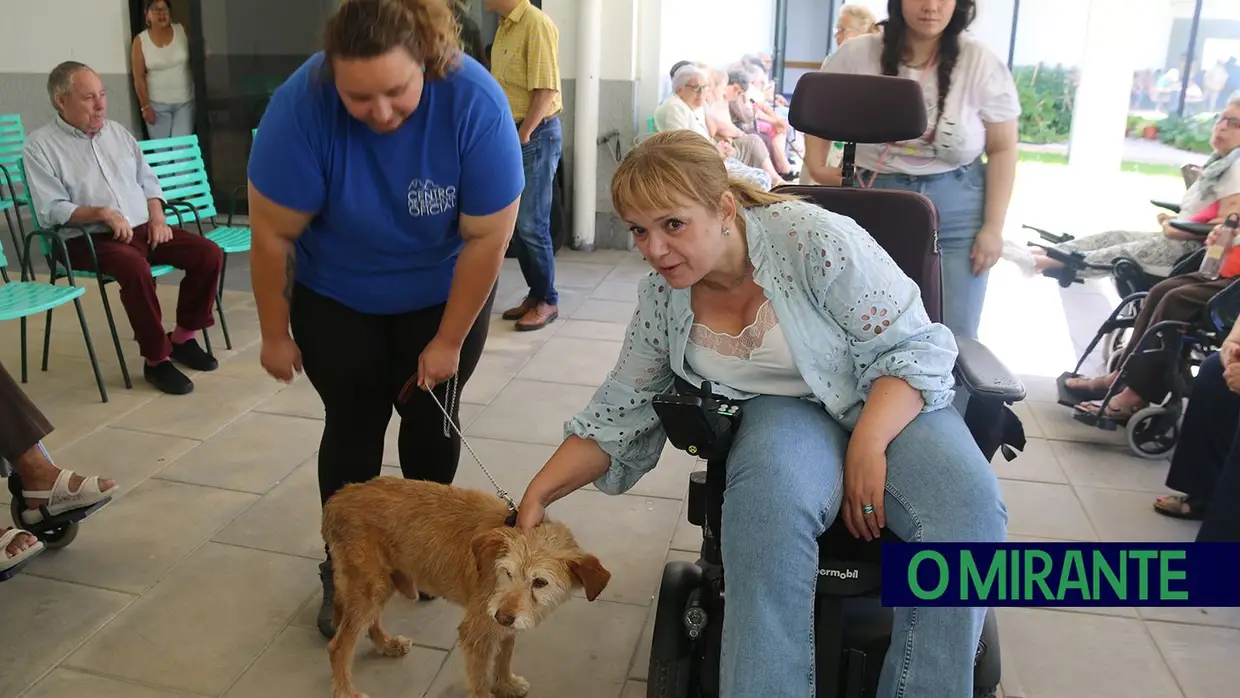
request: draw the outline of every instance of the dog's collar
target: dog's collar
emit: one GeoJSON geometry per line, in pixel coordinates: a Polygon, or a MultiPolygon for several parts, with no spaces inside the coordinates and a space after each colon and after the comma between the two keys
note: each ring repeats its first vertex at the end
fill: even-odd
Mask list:
{"type": "Polygon", "coordinates": [[[505,525],[510,528],[516,526],[518,513],[516,509],[512,509],[509,514],[509,515],[505,521],[505,525]]]}

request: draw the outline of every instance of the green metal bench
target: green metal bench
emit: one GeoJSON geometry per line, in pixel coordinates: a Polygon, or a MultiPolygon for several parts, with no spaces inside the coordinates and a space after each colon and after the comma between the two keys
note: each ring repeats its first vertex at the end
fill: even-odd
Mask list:
{"type": "Polygon", "coordinates": [[[29,195],[25,187],[24,171],[20,165],[26,138],[25,131],[20,114],[0,114],[0,212],[3,212],[14,243],[20,247],[21,243],[25,236],[21,220],[20,206],[29,206],[29,195]]]}
{"type": "Polygon", "coordinates": [[[65,263],[69,286],[56,285],[54,278],[47,283],[35,282],[30,256],[30,241],[38,236],[43,244],[57,248],[68,259],[63,240],[52,233],[36,229],[24,238],[23,248],[19,253],[20,281],[11,281],[7,271],[8,263],[2,242],[0,242],[0,293],[0,321],[19,320],[21,337],[21,382],[26,384],[28,377],[27,318],[41,312],[47,312],[47,328],[44,339],[42,368],[46,372],[50,345],[51,310],[72,302],[75,306],[86,347],[102,402],[107,403],[108,397],[80,299],[87,289],[76,285],[72,269],[65,263]]]}
{"type": "Polygon", "coordinates": [[[227,255],[248,252],[251,248],[251,232],[249,227],[232,225],[238,198],[245,193],[245,185],[235,188],[231,196],[225,226],[218,225],[216,208],[197,135],[140,141],[139,146],[159,181],[169,208],[168,224],[185,227],[192,221],[198,233],[219,245],[225,254],[225,265],[221,273],[217,305],[227,349],[231,349],[232,345],[222,305],[222,293],[227,264],[227,255]],[[211,229],[204,229],[203,220],[210,220],[211,229]]]}

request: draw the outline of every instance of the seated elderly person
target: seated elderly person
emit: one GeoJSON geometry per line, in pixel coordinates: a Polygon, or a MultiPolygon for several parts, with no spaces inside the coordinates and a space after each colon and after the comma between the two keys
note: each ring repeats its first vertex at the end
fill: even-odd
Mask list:
{"type": "Polygon", "coordinates": [[[753,82],[750,72],[741,66],[729,71],[725,97],[728,101],[729,111],[732,123],[744,133],[758,135],[764,142],[776,170],[783,179],[791,182],[797,175],[793,170],[787,158],[787,122],[778,117],[765,103],[755,100],[751,90],[753,82]],[[765,129],[759,124],[768,124],[765,129]]]}
{"type": "Polygon", "coordinates": [[[1156,512],[1175,518],[1203,521],[1195,540],[1199,542],[1240,542],[1240,393],[1240,323],[1234,327],[1218,352],[1204,361],[1195,380],[1182,423],[1182,430],[1166,481],[1167,486],[1184,494],[1165,495],[1156,498],[1153,505],[1156,512]]]}
{"type": "Polygon", "coordinates": [[[121,298],[144,359],[144,378],[163,393],[188,394],[194,385],[171,361],[196,371],[211,371],[219,367],[216,359],[197,344],[195,333],[213,325],[213,309],[223,262],[223,251],[214,243],[198,235],[167,225],[162,189],[131,133],[118,123],[107,119],[107,98],[99,76],[86,65],[71,61],[56,66],[48,80],[48,94],[58,113],[54,121],[30,133],[23,157],[39,224],[61,228],[72,269],[103,273],[119,282],[121,298]],[[175,329],[166,334],[151,265],[169,265],[186,272],[180,287],[175,329]],[[91,252],[92,243],[99,268],[95,268],[91,252]]]}
{"type": "Polygon", "coordinates": [[[743,132],[732,123],[727,94],[728,81],[726,72],[718,69],[707,70],[709,87],[704,93],[704,107],[708,129],[715,140],[729,142],[735,150],[738,158],[747,165],[760,169],[767,173],[774,183],[783,179],[772,163],[769,151],[761,137],[756,134],[747,134],[743,132]]]}
{"type": "MultiPolygon", "coordinates": [[[[32,526],[43,521],[44,507],[49,515],[56,516],[88,508],[117,493],[115,482],[94,476],[88,478],[55,467],[41,442],[54,429],[0,362],[0,448],[0,466],[7,462],[21,482],[21,493],[27,507],[20,514],[21,524],[32,526]]],[[[0,528],[0,572],[14,571],[44,548],[33,535],[19,528],[0,528]]]]}
{"type": "Polygon", "coordinates": [[[661,132],[681,130],[691,131],[714,143],[728,170],[733,175],[754,183],[765,190],[770,189],[775,179],[761,169],[749,165],[740,159],[736,149],[727,141],[715,141],[704,106],[704,93],[708,89],[706,72],[693,63],[680,64],[673,76],[674,93],[658,106],[653,115],[656,131],[661,132]]]}
{"type": "MultiPolygon", "coordinates": [[[[1179,214],[1160,213],[1157,218],[1160,229],[1156,232],[1136,231],[1110,231],[1087,236],[1055,246],[1063,251],[1083,253],[1086,262],[1106,265],[1121,257],[1128,257],[1139,263],[1144,271],[1155,276],[1168,276],[1179,259],[1202,247],[1201,237],[1174,228],[1168,222],[1174,218],[1197,223],[1222,223],[1231,213],[1240,212],[1240,157],[1240,94],[1230,99],[1226,109],[1217,118],[1212,132],[1211,145],[1213,152],[1204,166],[1197,170],[1181,201],[1179,214]]],[[[1061,268],[1062,263],[1047,256],[1044,250],[1009,244],[1005,249],[1005,256],[1031,273],[1061,268]]],[[[1103,276],[1107,272],[1091,270],[1077,273],[1085,276],[1103,276]]],[[[1185,173],[1185,182],[1190,180],[1190,170],[1185,173]]]]}

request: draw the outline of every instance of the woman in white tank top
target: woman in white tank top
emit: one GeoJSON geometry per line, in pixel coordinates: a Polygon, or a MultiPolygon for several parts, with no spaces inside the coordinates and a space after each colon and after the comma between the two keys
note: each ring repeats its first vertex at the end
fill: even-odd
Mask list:
{"type": "Polygon", "coordinates": [[[145,12],[148,28],[132,40],[132,58],[135,90],[142,108],[142,114],[149,138],[163,138],[189,135],[193,132],[195,117],[194,88],[189,61],[189,42],[183,26],[171,22],[170,0],[147,0],[145,12]]]}

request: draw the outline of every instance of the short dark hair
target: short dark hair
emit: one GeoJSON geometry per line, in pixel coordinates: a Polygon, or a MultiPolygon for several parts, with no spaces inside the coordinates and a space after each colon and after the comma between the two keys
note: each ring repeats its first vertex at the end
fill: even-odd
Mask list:
{"type": "Polygon", "coordinates": [[[330,16],[325,29],[324,47],[329,69],[332,58],[366,59],[379,57],[396,48],[404,48],[413,59],[423,65],[427,79],[441,79],[457,65],[461,51],[458,23],[446,0],[345,0],[330,16]]]}

